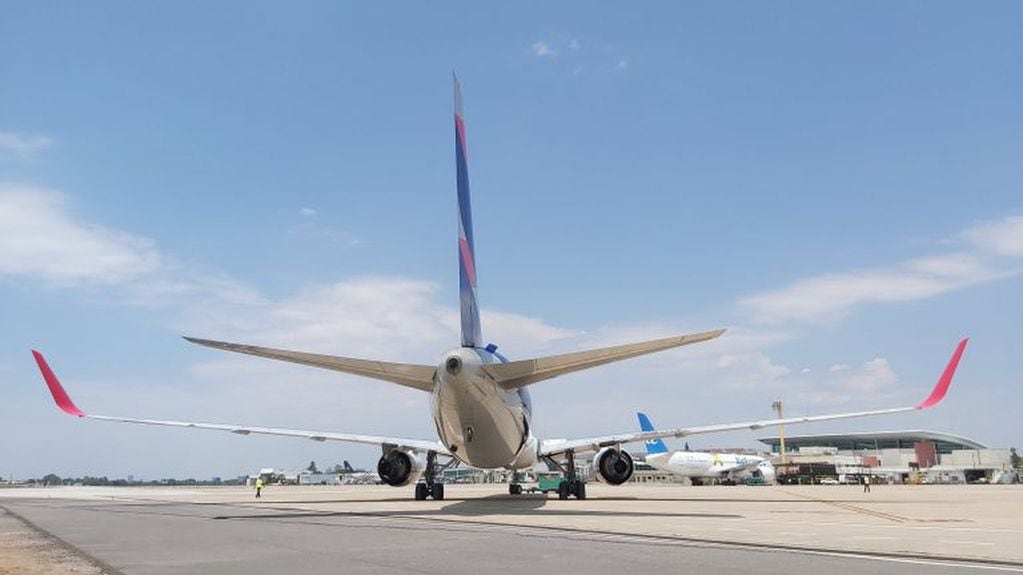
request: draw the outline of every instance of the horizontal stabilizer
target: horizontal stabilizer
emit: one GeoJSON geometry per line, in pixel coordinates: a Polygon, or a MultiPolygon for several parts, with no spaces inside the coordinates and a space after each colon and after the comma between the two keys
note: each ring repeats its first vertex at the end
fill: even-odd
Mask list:
{"type": "Polygon", "coordinates": [[[395,363],[318,354],[239,344],[185,337],[186,341],[209,347],[229,351],[338,371],[386,381],[425,391],[433,391],[436,366],[395,363]]]}
{"type": "Polygon", "coordinates": [[[598,366],[676,347],[710,340],[718,337],[724,333],[724,329],[699,333],[676,336],[643,342],[596,349],[578,352],[498,364],[490,364],[484,368],[491,377],[505,389],[515,389],[568,373],[598,366]]]}

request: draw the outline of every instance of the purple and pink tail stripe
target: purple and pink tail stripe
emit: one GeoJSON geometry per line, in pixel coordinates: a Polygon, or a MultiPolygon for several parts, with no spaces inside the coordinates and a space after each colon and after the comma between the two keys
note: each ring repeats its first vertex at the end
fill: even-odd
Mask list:
{"type": "Polygon", "coordinates": [[[460,84],[455,76],[454,81],[454,105],[457,191],[459,218],[458,244],[460,279],[461,325],[462,346],[467,347],[482,347],[482,340],[477,293],[477,281],[467,161],[467,145],[460,84]]]}

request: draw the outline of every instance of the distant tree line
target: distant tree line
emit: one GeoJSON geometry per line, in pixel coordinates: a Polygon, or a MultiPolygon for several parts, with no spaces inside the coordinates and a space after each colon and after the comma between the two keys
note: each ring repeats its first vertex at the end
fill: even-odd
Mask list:
{"type": "Polygon", "coordinates": [[[111,479],[105,476],[97,477],[91,476],[62,478],[56,474],[50,473],[41,478],[25,480],[25,483],[46,486],[75,485],[94,486],[199,486],[222,485],[237,485],[244,484],[244,480],[234,478],[225,480],[213,479],[198,480],[193,478],[183,479],[168,478],[156,480],[130,480],[122,478],[111,479]]]}
{"type": "MultiPolygon", "coordinates": [[[[245,485],[245,478],[234,478],[222,480],[217,479],[199,480],[192,478],[184,479],[168,478],[148,481],[120,478],[111,479],[106,476],[94,477],[95,476],[69,477],[63,478],[55,474],[51,473],[39,478],[27,480],[23,483],[47,486],[73,485],[96,486],[201,486],[224,485],[245,485]]],[[[322,471],[325,473],[339,474],[354,473],[363,473],[367,470],[360,468],[346,469],[343,462],[322,471]]],[[[311,461],[305,469],[312,473],[321,473],[315,461],[311,461]]],[[[1015,450],[1013,452],[1015,458],[1015,450]]]]}

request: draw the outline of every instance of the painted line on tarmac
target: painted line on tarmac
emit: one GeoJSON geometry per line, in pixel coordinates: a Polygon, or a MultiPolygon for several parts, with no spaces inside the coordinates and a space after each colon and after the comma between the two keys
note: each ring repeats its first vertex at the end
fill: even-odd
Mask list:
{"type": "MultiPolygon", "coordinates": [[[[485,521],[469,521],[454,519],[404,516],[399,514],[392,515],[370,512],[344,512],[310,513],[309,508],[280,505],[255,506],[241,502],[217,502],[199,503],[192,501],[173,501],[160,500],[164,504],[241,507],[250,510],[260,510],[284,512],[303,512],[309,514],[310,519],[325,519],[331,517],[360,517],[421,523],[440,523],[465,526],[484,525],[511,530],[527,530],[535,532],[556,532],[622,543],[637,542],[662,544],[666,542],[756,550],[767,552],[788,551],[808,555],[953,568],[1015,573],[1023,573],[1023,563],[1004,561],[963,558],[944,558],[924,555],[896,554],[896,552],[823,549],[799,545],[742,542],[687,536],[682,534],[664,535],[634,534],[599,530],[510,523],[497,523],[485,521]]],[[[120,572],[106,565],[74,546],[40,529],[16,514],[11,513],[31,526],[116,574],[120,572]]],[[[249,519],[269,520],[274,517],[265,515],[257,517],[230,516],[216,516],[209,519],[243,521],[249,519]]],[[[885,527],[901,527],[926,528],[922,526],[900,525],[885,525],[885,527]]],[[[809,533],[788,532],[792,536],[809,537],[809,533]]],[[[156,515],[178,515],[174,514],[151,514],[156,515]]]]}
{"type": "Polygon", "coordinates": [[[913,521],[913,519],[893,514],[872,510],[854,505],[815,497],[805,494],[783,491],[790,495],[807,500],[813,501],[838,508],[898,523],[904,523],[913,521]]]}
{"type": "MultiPolygon", "coordinates": [[[[697,538],[683,535],[629,534],[574,528],[569,528],[506,523],[477,522],[437,518],[412,517],[397,515],[407,520],[432,521],[470,525],[479,524],[546,531],[565,532],[575,534],[609,536],[626,541],[655,541],[662,544],[667,541],[769,552],[787,551],[815,555],[944,567],[1018,573],[1023,573],[1023,564],[1007,561],[964,558],[948,558],[902,553],[871,552],[817,549],[796,545],[747,543],[697,538]]],[[[806,537],[813,534],[792,532],[789,534],[806,537]]],[[[370,516],[380,516],[369,513],[370,516]]]]}
{"type": "Polygon", "coordinates": [[[22,523],[28,528],[36,533],[42,538],[63,549],[70,554],[76,556],[98,568],[101,570],[101,575],[124,575],[121,571],[83,550],[37,525],[23,516],[13,511],[6,506],[0,505],[0,507],[4,512],[22,523]]]}
{"type": "MultiPolygon", "coordinates": [[[[400,513],[360,512],[312,512],[305,508],[294,508],[283,506],[275,506],[268,508],[279,511],[300,511],[309,515],[309,519],[326,519],[332,517],[365,517],[389,521],[398,520],[411,523],[440,523],[470,528],[483,525],[527,535],[529,531],[543,533],[559,533],[570,536],[592,538],[610,542],[630,543],[662,544],[671,542],[706,547],[726,548],[765,552],[795,552],[803,554],[943,567],[1017,573],[1023,573],[1023,563],[1019,562],[977,558],[949,557],[909,553],[856,551],[835,549],[830,550],[798,545],[739,542],[706,538],[698,538],[681,534],[666,535],[650,534],[635,534],[591,529],[490,521],[404,515],[400,513]]],[[[214,516],[214,520],[272,520],[274,516],[263,515],[254,517],[238,516],[214,516]]],[[[788,532],[791,536],[812,537],[811,533],[788,532]]],[[[326,526],[333,524],[321,523],[326,526]]]]}
{"type": "MultiPolygon", "coordinates": [[[[832,527],[837,526],[855,528],[880,528],[904,530],[908,529],[919,530],[939,530],[943,532],[949,532],[953,531],[962,532],[999,533],[1023,534],[1023,530],[1017,529],[986,527],[968,527],[944,525],[940,526],[934,525],[900,524],[895,525],[889,524],[863,524],[840,522],[800,522],[801,525],[824,527],[832,527]]],[[[743,522],[770,525],[775,525],[785,522],[774,519],[748,519],[743,522]]]]}
{"type": "Polygon", "coordinates": [[[869,554],[862,554],[846,552],[812,551],[806,551],[805,553],[814,555],[874,560],[878,561],[920,565],[968,569],[1016,573],[1023,573],[1023,567],[1017,567],[1008,565],[984,564],[928,559],[921,559],[905,557],[884,556],[869,554]]]}

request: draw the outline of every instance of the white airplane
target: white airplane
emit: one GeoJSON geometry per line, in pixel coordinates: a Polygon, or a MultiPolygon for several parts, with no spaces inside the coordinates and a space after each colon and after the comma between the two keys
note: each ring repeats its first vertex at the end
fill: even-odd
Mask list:
{"type": "MultiPolygon", "coordinates": [[[[461,345],[446,352],[437,366],[385,362],[246,345],[186,337],[188,341],[213,348],[359,375],[408,387],[431,395],[431,409],[439,440],[429,440],[224,424],[144,419],[86,414],[73,403],[40,352],[32,352],[58,408],[75,417],[141,424],[227,431],[241,435],[260,434],[376,445],[383,451],[376,469],[382,481],[394,487],[415,484],[415,499],[444,499],[444,485],[437,480],[440,471],[457,462],[483,469],[526,470],[541,460],[565,475],[558,489],[559,498],[586,498],[585,483],[576,475],[575,454],[595,452],[593,463],[603,481],[616,486],[629,480],[635,468],[631,456],[620,447],[624,444],[662,437],[675,437],[740,429],[756,429],[774,425],[910,411],[931,407],[944,397],[966,340],[960,345],[945,374],[928,399],[916,406],[855,413],[627,433],[578,439],[541,440],[535,436],[528,386],[560,375],[719,337],[724,329],[571,353],[510,362],[482,337],[477,296],[477,278],[470,204],[465,128],[460,87],[456,77],[454,84],[455,153],[458,208],[458,239],[461,315],[461,345]]],[[[509,489],[512,494],[521,492],[521,486],[513,482],[509,489]]]]}
{"type": "MultiPolygon", "coordinates": [[[[719,453],[669,450],[662,439],[657,438],[645,441],[646,451],[644,462],[654,468],[690,478],[696,485],[705,480],[716,480],[725,479],[738,482],[753,477],[759,477],[766,483],[773,484],[776,480],[776,472],[771,462],[763,457],[730,453],[719,453]]],[[[645,413],[637,413],[641,430],[651,432],[656,430],[645,413]]]]}
{"type": "Polygon", "coordinates": [[[375,473],[363,471],[356,471],[346,459],[343,463],[343,471],[340,475],[342,483],[349,484],[375,484],[380,482],[379,476],[375,473]]]}

